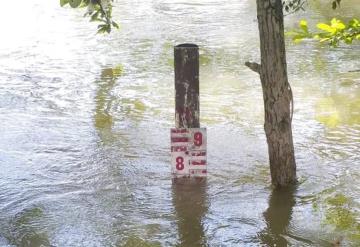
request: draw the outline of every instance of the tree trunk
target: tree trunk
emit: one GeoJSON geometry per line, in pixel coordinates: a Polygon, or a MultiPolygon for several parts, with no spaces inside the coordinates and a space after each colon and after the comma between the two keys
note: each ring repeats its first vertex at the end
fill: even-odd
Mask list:
{"type": "Polygon", "coordinates": [[[261,65],[247,62],[246,65],[251,69],[259,73],[261,81],[263,92],[265,115],[265,122],[264,126],[267,139],[272,184],[276,186],[285,186],[296,182],[296,167],[293,144],[291,123],[292,119],[293,101],[291,88],[288,81],[284,37],[284,21],[282,7],[282,0],[257,0],[257,14],[260,37],[261,59],[261,65]]]}

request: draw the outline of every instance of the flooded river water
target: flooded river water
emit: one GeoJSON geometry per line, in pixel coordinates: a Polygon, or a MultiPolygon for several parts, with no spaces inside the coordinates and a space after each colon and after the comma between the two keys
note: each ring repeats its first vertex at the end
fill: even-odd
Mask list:
{"type": "MultiPolygon", "coordinates": [[[[359,44],[335,49],[310,41],[295,45],[287,41],[288,72],[295,99],[293,131],[299,182],[295,188],[274,192],[271,187],[266,142],[263,126],[263,105],[261,88],[258,76],[243,65],[245,61],[260,61],[255,0],[198,0],[194,1],[172,0],[116,1],[113,16],[121,25],[121,29],[108,35],[96,35],[96,25],[83,18],[83,11],[61,8],[57,0],[23,0],[2,2],[0,64],[0,246],[308,246],[330,246],[339,238],[344,246],[360,246],[360,73],[359,44]],[[193,188],[173,186],[170,175],[170,146],[169,129],[174,126],[174,96],[173,45],[192,41],[200,46],[201,125],[208,131],[208,178],[206,184],[193,188]]],[[[360,10],[355,1],[344,1],[340,14],[315,3],[305,12],[285,17],[286,29],[294,27],[301,18],[307,18],[311,24],[329,19],[332,15],[359,16],[360,10]]]]}

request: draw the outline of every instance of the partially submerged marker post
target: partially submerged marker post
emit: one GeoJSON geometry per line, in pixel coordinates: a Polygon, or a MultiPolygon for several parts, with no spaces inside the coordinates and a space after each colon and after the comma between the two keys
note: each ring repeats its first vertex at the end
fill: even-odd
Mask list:
{"type": "Polygon", "coordinates": [[[201,177],[206,177],[206,128],[200,128],[199,83],[199,49],[197,45],[193,44],[181,44],[174,47],[175,85],[175,128],[171,129],[171,154],[172,174],[174,179],[178,178],[201,177]]]}
{"type": "Polygon", "coordinates": [[[199,49],[197,45],[193,44],[181,44],[174,47],[174,59],[175,81],[175,128],[200,128],[200,122],[199,118],[200,114],[199,93],[199,49]]]}

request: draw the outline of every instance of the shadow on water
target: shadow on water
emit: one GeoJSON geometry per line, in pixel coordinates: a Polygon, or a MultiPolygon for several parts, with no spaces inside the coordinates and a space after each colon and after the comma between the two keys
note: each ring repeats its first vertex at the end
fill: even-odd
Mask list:
{"type": "Polygon", "coordinates": [[[121,139],[128,147],[127,139],[124,135],[117,131],[115,132],[113,129],[115,122],[116,124],[117,119],[114,119],[114,109],[116,105],[123,102],[114,96],[113,97],[113,92],[119,78],[123,73],[123,69],[121,65],[117,65],[119,66],[103,68],[101,71],[100,77],[94,82],[97,84],[97,88],[94,100],[95,100],[95,111],[93,117],[94,125],[102,144],[108,145],[112,145],[116,140],[121,139]]]}
{"type": "Polygon", "coordinates": [[[328,127],[332,128],[340,126],[349,125],[355,125],[360,124],[360,89],[355,86],[355,80],[348,79],[343,81],[341,85],[337,87],[332,89],[330,93],[321,98],[317,101],[315,106],[316,114],[315,116],[316,120],[328,127]],[[345,84],[347,83],[351,84],[348,86],[345,84]]]}
{"type": "Polygon", "coordinates": [[[100,79],[96,82],[99,86],[95,96],[96,106],[94,119],[95,121],[95,127],[98,129],[102,129],[106,128],[107,129],[111,128],[113,121],[112,117],[110,113],[111,105],[112,101],[110,97],[110,93],[114,87],[117,79],[122,73],[122,68],[119,66],[114,68],[106,68],[102,69],[100,79]]]}
{"type": "Polygon", "coordinates": [[[267,226],[258,234],[260,239],[261,243],[267,246],[278,246],[276,247],[287,246],[289,244],[287,240],[284,236],[286,236],[288,232],[288,227],[292,217],[293,208],[295,204],[295,200],[294,196],[296,189],[295,185],[289,188],[274,189],[271,194],[269,200],[269,206],[263,215],[267,226]]]}
{"type": "MultiPolygon", "coordinates": [[[[126,92],[132,91],[129,96],[123,91],[121,95],[116,93],[116,88],[119,87],[119,79],[123,74],[123,67],[120,65],[112,67],[107,67],[102,69],[99,77],[95,81],[97,88],[94,100],[95,100],[95,109],[93,118],[94,120],[94,125],[97,131],[100,132],[102,141],[106,142],[106,137],[112,130],[114,126],[117,123],[121,122],[123,126],[130,123],[136,125],[144,118],[144,114],[147,109],[147,107],[143,99],[138,98],[131,93],[134,91],[140,95],[147,88],[136,87],[132,87],[126,92]]],[[[115,133],[111,133],[109,137],[111,140],[111,136],[115,133]]]]}
{"type": "Polygon", "coordinates": [[[173,204],[175,208],[176,212],[177,221],[179,237],[179,242],[177,246],[182,246],[186,247],[193,246],[207,246],[207,241],[204,228],[203,219],[208,210],[207,181],[206,179],[200,182],[182,183],[182,181],[173,181],[172,185],[173,199],[173,204]]]}
{"type": "MultiPolygon", "coordinates": [[[[9,226],[8,232],[4,234],[5,237],[9,243],[9,244],[21,247],[33,247],[42,246],[44,247],[51,246],[46,230],[42,228],[44,217],[44,213],[42,208],[37,206],[24,210],[15,215],[13,219],[11,219],[9,226]]],[[[1,240],[0,243],[1,246],[1,240]]]]}

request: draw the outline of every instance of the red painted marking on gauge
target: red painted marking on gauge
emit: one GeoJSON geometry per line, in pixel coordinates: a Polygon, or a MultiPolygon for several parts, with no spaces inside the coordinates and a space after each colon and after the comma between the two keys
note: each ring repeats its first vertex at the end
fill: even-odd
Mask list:
{"type": "Polygon", "coordinates": [[[185,146],[172,146],[171,148],[171,152],[187,152],[187,147],[185,146]]]}
{"type": "Polygon", "coordinates": [[[188,129],[171,129],[171,133],[175,133],[173,134],[178,133],[188,133],[189,132],[188,129]]]}
{"type": "Polygon", "coordinates": [[[203,160],[199,161],[191,161],[191,164],[194,165],[206,165],[206,160],[203,160]]]}
{"type": "Polygon", "coordinates": [[[191,156],[206,156],[206,152],[204,151],[201,151],[197,152],[191,152],[191,156]]]}
{"type": "Polygon", "coordinates": [[[189,140],[189,138],[185,137],[172,137],[171,140],[171,142],[175,142],[173,143],[178,142],[188,142],[189,140]]]}

